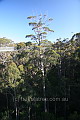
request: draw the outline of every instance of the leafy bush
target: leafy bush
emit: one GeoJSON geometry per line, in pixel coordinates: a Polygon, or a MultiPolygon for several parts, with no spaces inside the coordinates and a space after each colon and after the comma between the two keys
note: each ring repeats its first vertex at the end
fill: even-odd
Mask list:
{"type": "Polygon", "coordinates": [[[80,118],[80,116],[77,112],[76,110],[73,114],[70,114],[69,119],[70,120],[79,120],[80,118]]]}
{"type": "Polygon", "coordinates": [[[37,120],[55,120],[55,118],[54,114],[46,112],[47,113],[42,112],[40,116],[37,117],[37,120]]]}

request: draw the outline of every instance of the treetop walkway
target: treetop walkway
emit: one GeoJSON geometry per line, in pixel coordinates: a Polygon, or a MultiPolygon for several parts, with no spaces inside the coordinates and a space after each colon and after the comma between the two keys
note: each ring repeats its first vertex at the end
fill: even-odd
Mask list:
{"type": "Polygon", "coordinates": [[[4,52],[11,51],[15,51],[15,47],[0,47],[0,52],[4,52]]]}

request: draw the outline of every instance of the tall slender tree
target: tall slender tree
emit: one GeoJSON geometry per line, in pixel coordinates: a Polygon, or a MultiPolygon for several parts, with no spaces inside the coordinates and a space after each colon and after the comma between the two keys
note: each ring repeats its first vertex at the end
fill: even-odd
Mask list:
{"type": "MultiPolygon", "coordinates": [[[[46,38],[48,33],[51,32],[55,32],[53,30],[48,27],[48,22],[52,21],[54,19],[50,18],[48,18],[48,20],[46,15],[39,15],[37,16],[30,16],[26,18],[34,21],[30,22],[29,21],[29,26],[32,26],[32,30],[34,31],[34,34],[26,35],[26,38],[31,38],[31,40],[34,40],[37,44],[37,48],[39,52],[39,57],[38,55],[39,58],[38,63],[39,67],[38,65],[39,70],[41,70],[43,75],[43,88],[44,102],[44,111],[47,112],[46,101],[46,96],[45,92],[46,94],[45,89],[46,91],[45,85],[46,87],[45,82],[45,69],[43,60],[44,54],[42,51],[43,47],[42,44],[43,42],[46,38]]],[[[47,47],[44,47],[44,51],[45,49],[47,47]]]]}

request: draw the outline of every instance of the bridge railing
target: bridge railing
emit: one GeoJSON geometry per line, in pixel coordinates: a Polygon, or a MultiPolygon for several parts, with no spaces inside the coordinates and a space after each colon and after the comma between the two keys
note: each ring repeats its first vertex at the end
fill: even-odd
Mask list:
{"type": "Polygon", "coordinates": [[[15,51],[15,47],[0,47],[0,52],[1,52],[4,51],[2,52],[9,51],[15,51]]]}

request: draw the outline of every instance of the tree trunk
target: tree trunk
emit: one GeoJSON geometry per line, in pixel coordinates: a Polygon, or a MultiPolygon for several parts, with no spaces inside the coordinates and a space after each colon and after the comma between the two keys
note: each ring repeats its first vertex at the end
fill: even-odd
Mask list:
{"type": "Polygon", "coordinates": [[[7,92],[6,90],[6,94],[7,104],[7,116],[9,120],[9,113],[8,102],[8,97],[7,92]]]}
{"type": "Polygon", "coordinates": [[[43,75],[43,89],[44,101],[44,112],[47,112],[47,104],[46,99],[46,95],[45,86],[46,88],[45,84],[45,80],[44,75],[45,77],[44,72],[44,66],[42,61],[41,63],[41,67],[43,68],[41,68],[43,75]]]}
{"type": "Polygon", "coordinates": [[[15,102],[14,100],[15,104],[15,110],[16,120],[18,120],[18,111],[17,102],[16,89],[15,87],[14,89],[14,98],[15,102]]]}
{"type": "Polygon", "coordinates": [[[29,120],[31,119],[30,113],[31,109],[29,105],[29,107],[29,120]]]}

